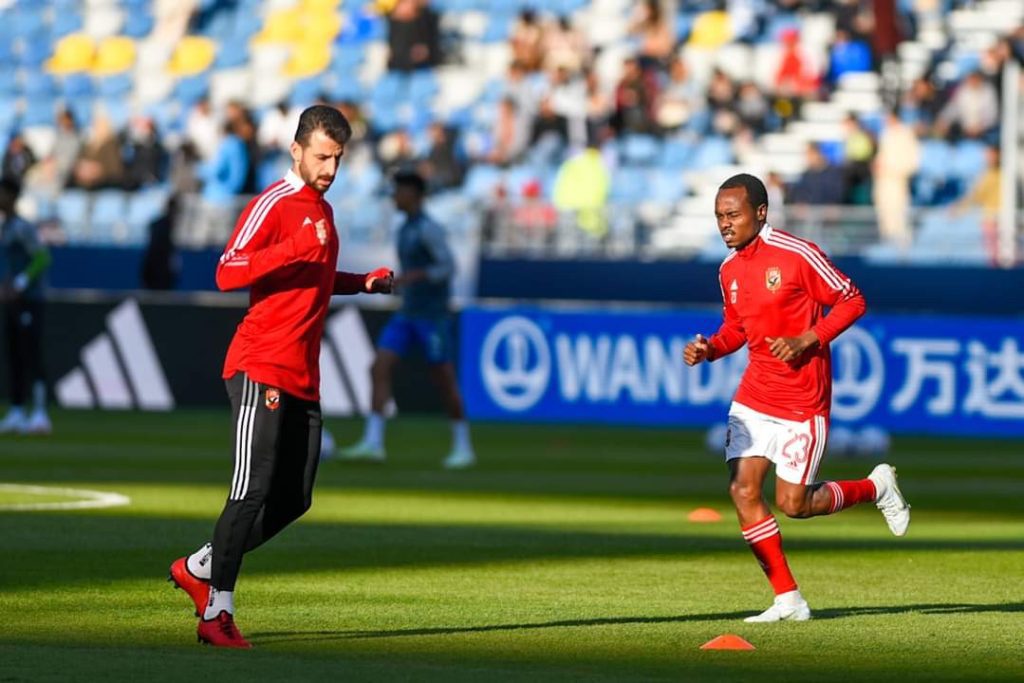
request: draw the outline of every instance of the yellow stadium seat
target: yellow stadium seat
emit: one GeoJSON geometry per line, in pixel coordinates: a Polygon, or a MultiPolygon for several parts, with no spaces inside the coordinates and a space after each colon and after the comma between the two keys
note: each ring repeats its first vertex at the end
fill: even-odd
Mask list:
{"type": "Polygon", "coordinates": [[[285,64],[284,75],[294,78],[307,78],[321,73],[329,66],[331,59],[330,42],[307,42],[298,45],[293,48],[289,61],[285,64]]]}
{"type": "Polygon", "coordinates": [[[253,38],[253,42],[258,44],[275,43],[293,44],[301,41],[303,36],[303,12],[298,8],[287,8],[289,9],[278,10],[268,15],[260,32],[253,38]]]}
{"type": "Polygon", "coordinates": [[[168,64],[169,71],[172,75],[181,76],[192,76],[207,70],[213,63],[216,51],[215,43],[209,39],[197,36],[185,36],[177,45],[168,64]]]}
{"type": "Polygon", "coordinates": [[[726,11],[708,11],[699,15],[694,22],[688,43],[689,46],[706,49],[715,49],[729,42],[732,37],[732,29],[730,17],[726,11]]]}
{"type": "Polygon", "coordinates": [[[332,42],[341,30],[342,26],[342,18],[335,12],[329,11],[325,12],[321,11],[307,14],[305,18],[305,26],[303,42],[307,40],[314,42],[332,42]]]}
{"type": "Polygon", "coordinates": [[[330,11],[334,11],[340,3],[340,0],[303,0],[302,5],[303,9],[313,13],[317,12],[321,12],[325,10],[330,11]]]}
{"type": "Polygon", "coordinates": [[[135,42],[130,38],[122,36],[113,36],[102,41],[98,47],[92,67],[92,74],[96,76],[106,76],[125,72],[133,67],[136,59],[136,49],[135,42]]]}
{"type": "Polygon", "coordinates": [[[64,74],[84,71],[91,68],[96,49],[92,38],[84,34],[71,34],[62,38],[55,47],[53,56],[46,63],[46,71],[57,74],[64,74]]]}

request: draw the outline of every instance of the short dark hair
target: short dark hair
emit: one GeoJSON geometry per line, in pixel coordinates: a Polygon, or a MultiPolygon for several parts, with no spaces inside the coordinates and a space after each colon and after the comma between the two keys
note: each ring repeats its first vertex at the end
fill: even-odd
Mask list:
{"type": "Polygon", "coordinates": [[[758,178],[750,174],[743,173],[732,176],[720,185],[719,191],[727,189],[737,189],[742,188],[746,190],[747,199],[749,203],[755,210],[761,205],[768,206],[768,196],[766,188],[763,182],[758,178]]]}
{"type": "Polygon", "coordinates": [[[407,186],[412,188],[417,191],[420,195],[426,195],[427,183],[423,176],[414,170],[400,170],[394,174],[392,181],[395,187],[402,186],[407,186]]]}
{"type": "Polygon", "coordinates": [[[13,207],[17,202],[21,193],[21,183],[15,178],[8,176],[0,179],[0,206],[9,206],[13,207]]]}
{"type": "Polygon", "coordinates": [[[334,107],[325,105],[314,105],[307,108],[301,113],[294,140],[304,147],[308,145],[311,134],[317,130],[321,130],[330,138],[341,145],[348,142],[352,134],[351,125],[343,114],[334,107]]]}

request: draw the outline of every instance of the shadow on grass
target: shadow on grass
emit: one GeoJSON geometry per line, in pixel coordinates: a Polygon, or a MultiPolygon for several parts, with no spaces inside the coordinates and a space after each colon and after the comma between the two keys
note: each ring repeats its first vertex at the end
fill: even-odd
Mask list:
{"type": "MultiPolygon", "coordinates": [[[[640,557],[685,559],[708,553],[738,553],[747,556],[747,547],[731,530],[718,535],[700,535],[596,531],[491,525],[342,524],[301,522],[246,557],[246,575],[398,568],[456,567],[509,562],[640,557]]],[[[0,566],[0,584],[6,588],[77,584],[161,577],[172,560],[198,546],[212,531],[210,522],[147,517],[81,516],[58,514],[23,517],[0,532],[0,553],[7,556],[0,566]],[[75,558],[73,568],[65,561],[70,555],[75,558]]],[[[797,533],[786,539],[792,551],[871,551],[903,553],[937,551],[1024,551],[1024,543],[1014,540],[938,540],[892,539],[881,528],[877,539],[801,539],[797,533]]]]}
{"type": "MultiPolygon", "coordinates": [[[[505,631],[509,632],[564,628],[593,627],[621,625],[638,625],[724,621],[735,621],[751,615],[752,611],[670,616],[610,617],[589,619],[559,620],[543,622],[456,627],[417,628],[385,630],[281,632],[261,632],[250,634],[252,640],[258,643],[320,641],[454,635],[505,631]]],[[[814,611],[814,620],[826,620],[864,616],[907,614],[913,613],[935,615],[999,612],[1004,613],[1015,613],[1024,612],[1024,603],[984,604],[955,603],[951,604],[934,603],[890,606],[839,608],[814,611]]]]}

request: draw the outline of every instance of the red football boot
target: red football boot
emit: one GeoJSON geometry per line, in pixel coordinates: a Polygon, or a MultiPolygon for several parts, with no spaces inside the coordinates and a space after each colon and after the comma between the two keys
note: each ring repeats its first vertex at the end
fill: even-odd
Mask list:
{"type": "Polygon", "coordinates": [[[218,647],[242,649],[249,649],[253,646],[244,638],[235,624],[232,615],[226,611],[221,611],[214,619],[210,620],[200,618],[197,629],[197,637],[199,642],[218,647]]]}
{"type": "Polygon", "coordinates": [[[182,557],[170,565],[168,580],[172,582],[176,587],[185,591],[195,604],[195,616],[201,616],[205,609],[209,598],[210,588],[208,581],[194,576],[187,568],[187,557],[182,557]]]}

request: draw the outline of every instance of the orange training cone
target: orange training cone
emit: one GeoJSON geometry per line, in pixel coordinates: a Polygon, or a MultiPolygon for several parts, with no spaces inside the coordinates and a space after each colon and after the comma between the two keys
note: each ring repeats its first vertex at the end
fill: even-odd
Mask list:
{"type": "Polygon", "coordinates": [[[755,646],[740,636],[732,634],[724,634],[713,639],[702,645],[700,649],[705,650],[756,650],[755,646]]]}
{"type": "Polygon", "coordinates": [[[689,513],[687,519],[691,522],[701,523],[718,522],[722,520],[722,515],[717,511],[711,508],[701,507],[703,508],[698,508],[689,513]]]}

